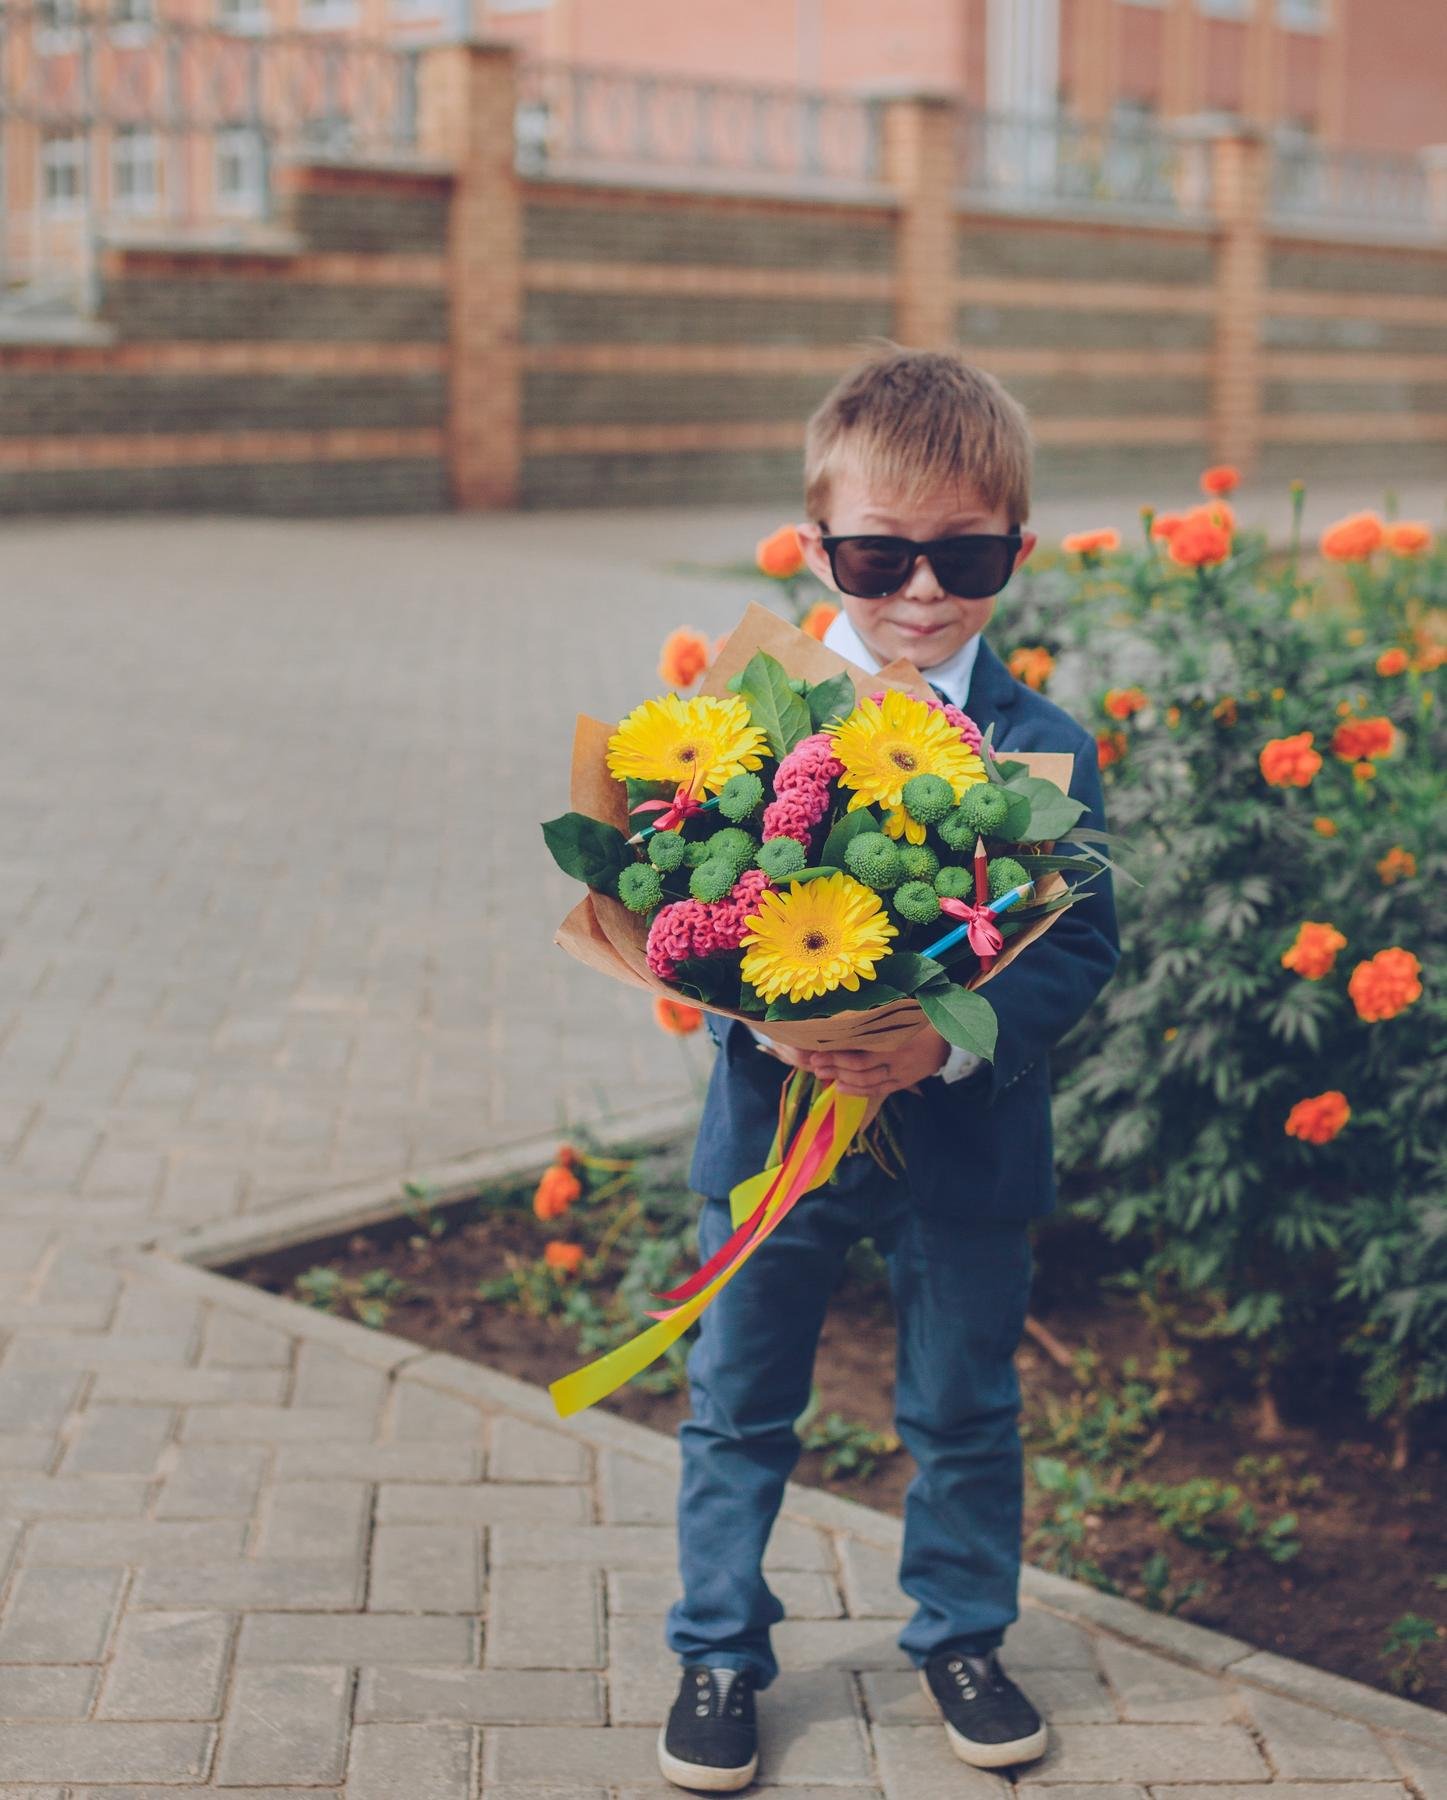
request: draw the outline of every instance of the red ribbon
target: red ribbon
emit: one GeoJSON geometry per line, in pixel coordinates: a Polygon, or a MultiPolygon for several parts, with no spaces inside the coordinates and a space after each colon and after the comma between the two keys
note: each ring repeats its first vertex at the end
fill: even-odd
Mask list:
{"type": "Polygon", "coordinates": [[[1003,947],[1003,936],[987,906],[975,905],[954,898],[942,898],[939,903],[941,912],[968,924],[967,940],[971,949],[983,960],[998,955],[1003,947]]]}
{"type": "Polygon", "coordinates": [[[689,784],[680,784],[672,802],[650,800],[639,803],[630,810],[635,814],[640,813],[658,812],[661,816],[652,822],[655,831],[676,830],[689,818],[704,810],[703,803],[694,797],[689,784]]]}

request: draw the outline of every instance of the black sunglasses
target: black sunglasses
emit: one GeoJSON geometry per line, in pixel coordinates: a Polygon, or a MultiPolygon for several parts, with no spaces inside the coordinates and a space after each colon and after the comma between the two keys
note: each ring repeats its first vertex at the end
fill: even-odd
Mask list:
{"type": "Polygon", "coordinates": [[[1003,534],[968,534],[923,541],[894,536],[868,535],[822,536],[821,542],[829,558],[834,580],[841,591],[855,598],[880,599],[894,595],[907,583],[919,557],[926,556],[942,588],[955,598],[980,599],[998,594],[1007,583],[1023,540],[1020,531],[1003,534]]]}

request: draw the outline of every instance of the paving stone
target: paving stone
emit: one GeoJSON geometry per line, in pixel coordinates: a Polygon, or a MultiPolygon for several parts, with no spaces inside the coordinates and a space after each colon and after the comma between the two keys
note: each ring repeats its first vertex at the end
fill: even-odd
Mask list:
{"type": "MultiPolygon", "coordinates": [[[[1111,1723],[1118,1717],[1104,1680],[1093,1671],[1076,1669],[1037,1670],[1020,1679],[1031,1700],[1049,1723],[1111,1723]]],[[[885,1725],[923,1725],[937,1722],[938,1712],[924,1692],[914,1669],[870,1671],[859,1675],[870,1719],[885,1725]]]]}
{"type": "Polygon", "coordinates": [[[7,1471],[38,1472],[48,1470],[56,1458],[58,1447],[56,1438],[49,1436],[32,1436],[7,1433],[0,1435],[0,1473],[7,1471]]]}
{"type": "Polygon", "coordinates": [[[370,1611],[391,1612],[478,1614],[482,1609],[482,1542],[480,1530],[474,1526],[428,1525],[378,1525],[373,1535],[368,1606],[370,1611]]]}
{"type": "Polygon", "coordinates": [[[214,1779],[219,1786],[253,1787],[264,1784],[316,1785],[339,1781],[343,1776],[347,1722],[353,1680],[345,1667],[251,1667],[237,1667],[217,1754],[214,1779]]]}
{"type": "Polygon", "coordinates": [[[908,1660],[897,1646],[898,1626],[896,1622],[846,1619],[838,1621],[786,1620],[772,1629],[772,1642],[781,1666],[797,1668],[835,1667],[853,1670],[908,1668],[908,1660]]]}
{"type": "Polygon", "coordinates": [[[609,1523],[673,1526],[676,1517],[677,1479],[651,1463],[616,1453],[607,1453],[599,1459],[599,1492],[602,1517],[609,1523]]]}
{"type": "Polygon", "coordinates": [[[26,1561],[39,1565],[113,1567],[122,1563],[136,1565],[157,1564],[176,1565],[217,1560],[242,1553],[246,1531],[244,1520],[208,1521],[119,1521],[108,1524],[98,1521],[38,1521],[31,1526],[23,1553],[26,1561]]]}
{"type": "Polygon", "coordinates": [[[371,1488],[366,1483],[339,1480],[321,1480],[273,1485],[267,1494],[257,1546],[258,1554],[280,1559],[362,1555],[371,1511],[371,1488]]]}
{"type": "MultiPolygon", "coordinates": [[[[657,1570],[616,1570],[606,1574],[609,1616],[646,1615],[661,1620],[682,1590],[678,1574],[657,1570]]],[[[785,1607],[788,1617],[810,1619],[829,1619],[841,1617],[844,1608],[837,1587],[827,1575],[801,1571],[778,1571],[768,1574],[768,1586],[785,1607]]]]}
{"type": "Polygon", "coordinates": [[[1423,1707],[1389,1693],[1268,1652],[1254,1652],[1231,1665],[1232,1679],[1279,1691],[1298,1700],[1421,1742],[1447,1753],[1447,1714],[1423,1707]]]}
{"type": "Polygon", "coordinates": [[[766,1572],[777,1570],[802,1570],[835,1573],[835,1557],[832,1542],[825,1533],[811,1526],[787,1519],[780,1519],[775,1524],[767,1547],[763,1565],[766,1572]]]}
{"type": "Polygon", "coordinates": [[[91,1476],[0,1476],[0,1516],[39,1518],[114,1518],[137,1517],[144,1511],[150,1491],[148,1482],[141,1477],[104,1474],[91,1476]]]}
{"type": "Polygon", "coordinates": [[[1262,1782],[1271,1774],[1247,1732],[1238,1726],[1187,1724],[1063,1724],[1053,1729],[1046,1759],[1040,1766],[1039,1777],[1051,1780],[1097,1781],[1111,1779],[1148,1785],[1196,1780],[1262,1782]]]}
{"type": "MultiPolygon", "coordinates": [[[[0,1800],[82,1800],[80,1790],[63,1790],[58,1787],[35,1787],[28,1784],[24,1787],[0,1786],[0,1800]]],[[[86,1790],[83,1800],[88,1800],[92,1790],[86,1790]]],[[[169,1791],[174,1795],[178,1791],[173,1789],[169,1791]]]]}
{"type": "Polygon", "coordinates": [[[376,1412],[386,1395],[387,1378],[384,1372],[347,1356],[326,1345],[303,1340],[297,1353],[292,1402],[297,1407],[347,1407],[376,1412]]]}
{"type": "Polygon", "coordinates": [[[586,1482],[589,1477],[591,1460],[587,1448],[571,1436],[504,1413],[491,1420],[488,1448],[488,1477],[495,1482],[586,1482]]]}
{"type": "Polygon", "coordinates": [[[1042,1609],[1025,1606],[1006,1634],[1003,1651],[1011,1668],[1020,1673],[1047,1668],[1076,1668],[1092,1670],[1097,1666],[1093,1636],[1079,1626],[1042,1609]]]}
{"type": "MultiPolygon", "coordinates": [[[[555,1569],[568,1564],[613,1568],[630,1567],[676,1567],[676,1550],[673,1531],[658,1527],[601,1525],[571,1528],[562,1527],[539,1531],[515,1524],[503,1524],[489,1531],[489,1555],[493,1568],[543,1564],[555,1569]]],[[[498,1487],[497,1493],[517,1493],[519,1489],[498,1487]]]]}
{"type": "Polygon", "coordinates": [[[291,1361],[293,1339],[281,1330],[218,1306],[208,1309],[204,1330],[201,1358],[202,1366],[287,1367],[291,1361]]]}
{"type": "Polygon", "coordinates": [[[373,1434],[373,1419],[364,1412],[329,1406],[285,1407],[243,1403],[197,1406],[186,1413],[181,1427],[184,1442],[216,1441],[319,1444],[331,1441],[369,1441],[373,1434]]]}
{"type": "Polygon", "coordinates": [[[119,1404],[86,1411],[61,1463],[63,1475],[122,1474],[148,1475],[153,1472],[175,1429],[175,1410],[167,1405],[119,1404]]]}
{"type": "MultiPolygon", "coordinates": [[[[489,1482],[468,1485],[387,1481],[378,1486],[376,1516],[378,1523],[459,1523],[542,1526],[557,1523],[576,1526],[590,1517],[590,1500],[586,1488],[557,1485],[494,1484],[489,1482]]],[[[538,1560],[550,1560],[547,1554],[558,1533],[528,1528],[527,1535],[538,1554],[538,1560]]]]}
{"type": "MultiPolygon", "coordinates": [[[[117,1365],[123,1365],[125,1370],[140,1369],[153,1365],[183,1365],[191,1347],[188,1333],[156,1332],[108,1332],[104,1335],[56,1331],[34,1331],[23,1334],[13,1347],[8,1360],[12,1365],[99,1371],[103,1374],[118,1373],[117,1365]]],[[[139,1393],[122,1397],[150,1398],[139,1393]]]]}
{"type": "Polygon", "coordinates": [[[1147,1611],[1136,1603],[1114,1595],[1110,1595],[1027,1563],[1021,1573],[1021,1596],[1053,1608],[1077,1620],[1088,1621],[1208,1670],[1231,1667],[1239,1674],[1242,1661],[1251,1653],[1248,1644],[1178,1618],[1147,1611]]]}
{"type": "MultiPolygon", "coordinates": [[[[1019,1800],[1148,1800],[1145,1790],[1133,1784],[1072,1783],[1043,1785],[1030,1780],[1025,1778],[1015,1789],[1019,1800]]],[[[1172,1796],[1187,1791],[1182,1789],[1158,1790],[1169,1800],[1172,1796]]],[[[1228,1791],[1216,1788],[1209,1791],[1219,1800],[1225,1800],[1228,1791]]],[[[1248,1790],[1260,1800],[1270,1800],[1269,1794],[1263,1795],[1259,1789],[1248,1790]]]]}
{"type": "Polygon", "coordinates": [[[899,1587],[897,1555],[845,1536],[838,1542],[841,1585],[850,1617],[878,1617],[904,1620],[915,1608],[899,1587]]]}
{"type": "MultiPolygon", "coordinates": [[[[1259,1785],[1173,1785],[1152,1787],[1153,1800],[1278,1800],[1328,1800],[1416,1800],[1401,1783],[1273,1783],[1264,1789],[1259,1785]]],[[[1052,1787],[1035,1790],[1037,1800],[1055,1800],[1061,1790],[1052,1787]]],[[[1097,1790],[1114,1800],[1116,1788],[1097,1790]]]]}
{"type": "Polygon", "coordinates": [[[1392,1736],[1387,1741],[1387,1747],[1400,1772],[1411,1780],[1421,1800],[1447,1800],[1447,1753],[1437,1751],[1423,1744],[1392,1736]]]}
{"type": "Polygon", "coordinates": [[[1366,1726],[1269,1693],[1250,1689],[1246,1696],[1250,1712],[1264,1738],[1266,1754],[1283,1780],[1363,1779],[1390,1780],[1396,1773],[1385,1749],[1366,1726]]]}
{"type": "Polygon", "coordinates": [[[395,1800],[402,1794],[426,1796],[426,1800],[470,1800],[473,1790],[475,1733],[466,1726],[433,1722],[425,1724],[368,1723],[356,1725],[351,1736],[346,1791],[349,1800],[395,1800]]]}
{"type": "Polygon", "coordinates": [[[80,1719],[88,1715],[97,1683],[98,1671],[95,1665],[38,1665],[0,1667],[0,1719],[80,1719]]]}
{"type": "Polygon", "coordinates": [[[0,1663],[96,1662],[102,1658],[126,1579],[124,1569],[48,1568],[27,1566],[16,1577],[0,1625],[0,1663]]]}
{"type": "Polygon", "coordinates": [[[872,1734],[875,1754],[886,1800],[1010,1800],[1010,1784],[995,1773],[973,1769],[963,1764],[952,1752],[941,1726],[930,1727],[876,1726],[872,1734]]]}
{"type": "Polygon", "coordinates": [[[356,1707],[357,1719],[411,1721],[442,1720],[483,1725],[518,1724],[602,1724],[606,1718],[602,1683],[596,1674],[581,1671],[484,1669],[381,1666],[362,1670],[356,1707]]]}
{"type": "Polygon", "coordinates": [[[1197,1721],[1207,1723],[1226,1722],[1238,1716],[1232,1690],[1216,1678],[1103,1635],[1096,1643],[1096,1651],[1105,1674],[1120,1703],[1120,1716],[1127,1720],[1148,1722],[1197,1721]]]}
{"type": "Polygon", "coordinates": [[[276,1451],[273,1476],[279,1482],[332,1478],[391,1483],[472,1482],[480,1479],[484,1470],[481,1444],[419,1441],[393,1444],[282,1444],[276,1451]]]}
{"type": "Polygon", "coordinates": [[[759,1702],[760,1761],[770,1781],[789,1783],[804,1781],[873,1785],[873,1774],[863,1721],[849,1676],[842,1671],[804,1671],[785,1669],[759,1702]]]}
{"type": "Polygon", "coordinates": [[[7,1365],[0,1373],[0,1434],[28,1433],[53,1435],[79,1400],[84,1377],[73,1369],[52,1366],[36,1367],[14,1367],[15,1344],[7,1357],[7,1365]]]}
{"type": "Polygon", "coordinates": [[[131,1611],[121,1621],[100,1699],[97,1716],[104,1718],[161,1719],[210,1719],[220,1714],[233,1622],[222,1613],[176,1613],[131,1611]]]}
{"type": "Polygon", "coordinates": [[[490,1569],[483,1661],[487,1667],[531,1669],[595,1669],[604,1663],[601,1581],[594,1569],[576,1566],[549,1568],[501,1565],[490,1569]]]}
{"type": "Polygon", "coordinates": [[[381,1663],[470,1665],[475,1663],[475,1629],[472,1620],[380,1614],[334,1614],[252,1613],[242,1620],[236,1648],[237,1664],[341,1664],[364,1665],[381,1663]]]}
{"type": "Polygon", "coordinates": [[[4,1582],[10,1568],[17,1558],[25,1527],[21,1520],[7,1520],[0,1517],[0,1589],[3,1589],[4,1582]]]}
{"type": "Polygon", "coordinates": [[[366,1570],[362,1559],[324,1559],[267,1561],[244,1559],[169,1568],[147,1567],[138,1574],[131,1605],[168,1608],[208,1606],[241,1610],[282,1609],[306,1611],[318,1608],[359,1607],[363,1602],[366,1570]]]}
{"type": "MultiPolygon", "coordinates": [[[[97,1787],[88,1786],[70,1789],[69,1800],[217,1800],[218,1790],[214,1787],[153,1787],[115,1786],[97,1787]]],[[[343,1800],[337,1789],[305,1788],[248,1787],[237,1800],[299,1800],[299,1794],[306,1800],[343,1800]]],[[[6,1790],[0,1789],[0,1800],[10,1800],[6,1790]]],[[[28,1797],[31,1791],[27,1789],[23,1791],[28,1797]]]]}
{"type": "Polygon", "coordinates": [[[92,1404],[103,1402],[168,1402],[183,1406],[201,1406],[217,1403],[278,1403],[284,1396],[287,1374],[284,1370],[261,1368],[196,1368],[153,1363],[134,1362],[121,1367],[105,1367],[96,1375],[90,1398],[92,1404]]]}
{"type": "Polygon", "coordinates": [[[156,1518],[201,1518],[250,1516],[256,1507],[267,1460],[265,1447],[246,1444],[220,1444],[216,1445],[173,1445],[165,1452],[157,1468],[165,1475],[155,1508],[156,1518]]]}
{"type": "Polygon", "coordinates": [[[659,1725],[665,1717],[678,1687],[679,1662],[664,1641],[661,1618],[637,1617],[608,1618],[608,1670],[609,1718],[613,1723],[659,1725]]]}
{"type": "Polygon", "coordinates": [[[86,1721],[82,1722],[27,1722],[6,1724],[0,1746],[0,1775],[13,1780],[42,1782],[155,1781],[174,1783],[203,1779],[211,1754],[215,1727],[201,1723],[86,1721]]]}
{"type": "Polygon", "coordinates": [[[619,1783],[657,1778],[655,1728],[501,1727],[484,1732],[483,1788],[491,1800],[493,1785],[508,1782],[559,1785],[581,1781],[619,1783]]]}
{"type": "Polygon", "coordinates": [[[416,1442],[432,1439],[449,1442],[482,1444],[486,1419],[475,1405],[402,1377],[396,1382],[392,1398],[390,1436],[401,1442],[416,1442]]]}

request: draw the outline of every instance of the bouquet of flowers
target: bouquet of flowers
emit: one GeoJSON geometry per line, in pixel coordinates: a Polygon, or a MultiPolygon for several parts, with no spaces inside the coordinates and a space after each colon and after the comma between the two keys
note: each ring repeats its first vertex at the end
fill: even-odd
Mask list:
{"type": "MultiPolygon", "coordinates": [[[[720,648],[694,697],[667,694],[639,705],[617,727],[580,717],[575,737],[571,811],[542,827],[555,861],[590,890],[560,928],[557,941],[580,960],[622,981],[749,1023],[777,1042],[814,1050],[859,1043],[885,1050],[925,1027],[987,1060],[993,1055],[996,1017],[981,987],[1047,929],[1107,862],[1089,831],[1075,854],[1053,854],[1055,841],[1073,833],[1084,805],[1068,796],[1071,756],[1036,752],[1001,761],[970,718],[940,700],[912,664],[896,662],[872,677],[757,605],[720,648]]],[[[801,1196],[829,1179],[844,1154],[864,1142],[878,1107],[796,1072],[783,1089],[779,1127],[768,1166],[731,1195],[735,1233],[698,1273],[669,1293],[652,1329],[551,1386],[564,1415],[605,1396],[664,1351],[763,1242],[801,1196]]]]}

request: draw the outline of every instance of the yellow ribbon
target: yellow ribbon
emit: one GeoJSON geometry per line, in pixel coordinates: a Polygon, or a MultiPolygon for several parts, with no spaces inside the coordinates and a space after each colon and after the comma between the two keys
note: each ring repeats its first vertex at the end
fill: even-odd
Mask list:
{"type": "Polygon", "coordinates": [[[772,1182],[778,1185],[757,1230],[738,1255],[706,1287],[626,1343],[549,1385],[558,1415],[566,1418],[606,1397],[652,1363],[681,1336],[768,1237],[802,1193],[813,1190],[829,1179],[860,1127],[869,1104],[865,1097],[841,1095],[831,1082],[817,1097],[780,1167],[768,1169],[740,1184],[730,1196],[735,1224],[757,1205],[772,1182]],[[795,1186],[800,1170],[828,1121],[829,1138],[818,1166],[801,1189],[795,1186]],[[740,1196],[750,1193],[753,1198],[740,1210],[740,1196]]]}

